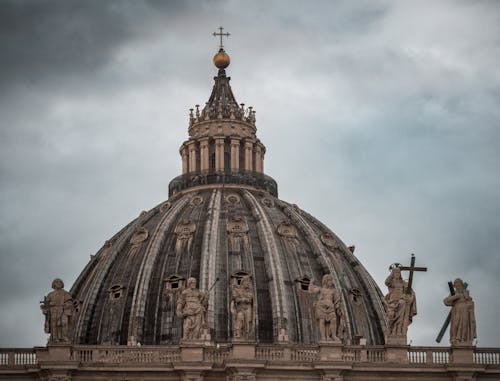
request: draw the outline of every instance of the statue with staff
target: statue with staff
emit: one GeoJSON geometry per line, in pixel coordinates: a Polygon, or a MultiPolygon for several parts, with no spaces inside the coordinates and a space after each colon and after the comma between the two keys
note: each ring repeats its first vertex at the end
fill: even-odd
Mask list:
{"type": "Polygon", "coordinates": [[[208,301],[210,292],[213,288],[219,279],[217,278],[216,280],[209,290],[205,292],[196,288],[197,279],[190,277],[187,281],[187,288],[183,290],[176,304],[176,314],[183,319],[183,340],[204,340],[208,335],[207,317],[208,301]]]}
{"type": "Polygon", "coordinates": [[[410,266],[406,266],[396,263],[390,266],[391,274],[386,278],[385,283],[388,288],[388,293],[383,300],[386,307],[387,320],[386,343],[393,337],[406,337],[408,327],[412,322],[412,318],[417,314],[415,293],[412,288],[413,276],[414,271],[427,271],[426,267],[415,267],[415,257],[412,253],[410,266]],[[410,271],[408,282],[402,279],[401,271],[410,271]]]}
{"type": "Polygon", "coordinates": [[[463,345],[468,346],[472,345],[474,339],[477,338],[476,329],[476,323],[474,311],[474,303],[467,289],[468,284],[458,278],[453,282],[448,282],[450,293],[443,301],[446,306],[451,306],[452,308],[436,340],[439,344],[448,326],[451,321],[450,334],[450,341],[452,345],[463,345]]]}

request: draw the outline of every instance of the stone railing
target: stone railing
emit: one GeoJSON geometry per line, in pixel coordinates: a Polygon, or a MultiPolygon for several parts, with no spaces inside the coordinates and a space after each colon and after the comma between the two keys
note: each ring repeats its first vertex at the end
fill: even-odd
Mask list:
{"type": "Polygon", "coordinates": [[[442,347],[409,347],[408,352],[408,362],[411,364],[446,364],[450,363],[450,348],[442,347]]]}
{"type": "Polygon", "coordinates": [[[116,346],[105,347],[97,346],[74,346],[72,353],[72,360],[85,364],[85,363],[126,364],[161,364],[177,362],[181,360],[179,347],[159,346],[149,346],[140,348],[136,347],[116,346]]]}
{"type": "Polygon", "coordinates": [[[214,347],[208,347],[204,348],[203,357],[204,361],[211,362],[215,364],[223,364],[226,359],[230,357],[231,351],[231,346],[216,346],[214,347]]]}
{"type": "Polygon", "coordinates": [[[473,360],[474,364],[489,365],[500,365],[500,348],[476,348],[473,355],[473,360]]]}
{"type": "MultiPolygon", "coordinates": [[[[183,347],[175,346],[144,346],[140,347],[76,345],[68,349],[70,354],[68,360],[76,361],[82,365],[107,364],[105,365],[134,364],[171,366],[172,364],[190,360],[184,357],[183,347]]],[[[255,354],[252,358],[258,361],[264,361],[271,364],[275,362],[312,363],[325,360],[322,356],[323,347],[319,345],[269,345],[254,345],[255,354]]],[[[353,363],[384,363],[391,362],[388,355],[391,349],[383,346],[339,346],[338,350],[339,356],[330,361],[336,362],[353,363]]],[[[402,347],[407,355],[407,363],[417,366],[421,365],[444,366],[453,362],[453,349],[448,347],[402,347]]],[[[47,358],[44,352],[48,349],[40,348],[0,349],[0,368],[27,368],[37,366],[39,358],[47,358]]],[[[230,359],[237,359],[233,354],[234,347],[230,344],[219,345],[199,346],[201,357],[197,360],[221,366],[230,359]]],[[[474,348],[469,351],[472,364],[493,367],[500,367],[500,348],[474,348]]]]}
{"type": "Polygon", "coordinates": [[[23,348],[17,349],[11,348],[13,349],[0,349],[0,367],[24,367],[37,364],[37,359],[36,352],[34,348],[23,348]]]}

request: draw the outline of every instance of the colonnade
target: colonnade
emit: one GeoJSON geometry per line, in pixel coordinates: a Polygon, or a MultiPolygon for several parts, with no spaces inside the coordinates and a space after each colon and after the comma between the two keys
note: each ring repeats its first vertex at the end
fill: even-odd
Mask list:
{"type": "Polygon", "coordinates": [[[256,139],[216,136],[212,138],[206,137],[195,139],[191,139],[183,143],[180,149],[180,153],[182,158],[182,174],[197,172],[217,172],[230,170],[231,172],[246,171],[250,171],[262,173],[264,169],[263,160],[264,162],[265,147],[260,141],[256,139]]]}

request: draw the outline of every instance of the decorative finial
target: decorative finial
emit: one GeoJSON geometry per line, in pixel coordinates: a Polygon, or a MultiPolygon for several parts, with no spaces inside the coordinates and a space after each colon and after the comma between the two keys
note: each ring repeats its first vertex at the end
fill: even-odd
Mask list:
{"type": "Polygon", "coordinates": [[[224,50],[223,41],[222,37],[224,36],[228,37],[231,35],[228,33],[224,33],[222,32],[224,28],[221,26],[217,29],[219,29],[219,33],[214,32],[213,35],[214,36],[220,36],[220,44],[219,48],[220,50],[224,50]]]}
{"type": "Polygon", "coordinates": [[[222,37],[224,36],[229,37],[230,33],[223,33],[224,28],[221,26],[217,29],[219,29],[219,33],[215,32],[214,31],[213,36],[220,36],[220,44],[218,53],[214,56],[213,60],[214,64],[217,68],[221,70],[224,69],[229,66],[230,60],[229,56],[227,54],[224,50],[223,42],[222,37]]]}

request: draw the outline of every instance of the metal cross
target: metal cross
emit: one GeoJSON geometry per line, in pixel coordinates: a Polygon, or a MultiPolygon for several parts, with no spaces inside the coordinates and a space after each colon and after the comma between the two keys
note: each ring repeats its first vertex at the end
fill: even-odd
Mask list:
{"type": "Polygon", "coordinates": [[[213,35],[214,36],[220,36],[220,49],[223,49],[223,42],[222,37],[224,36],[228,37],[231,35],[228,33],[223,33],[223,29],[225,29],[221,26],[217,29],[219,29],[219,33],[214,32],[213,35]]]}
{"type": "Polygon", "coordinates": [[[411,253],[411,259],[410,266],[397,266],[403,271],[408,271],[410,272],[408,281],[408,285],[406,289],[406,294],[411,294],[413,278],[413,275],[414,271],[420,271],[425,272],[427,271],[427,267],[415,267],[415,255],[411,253]]]}

